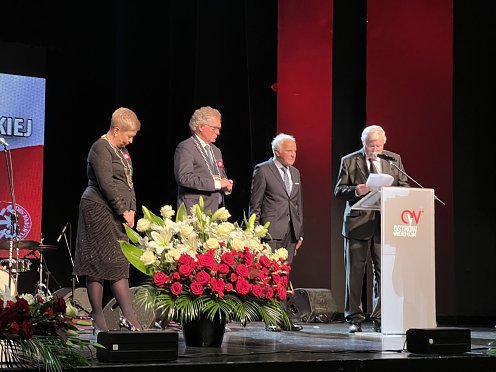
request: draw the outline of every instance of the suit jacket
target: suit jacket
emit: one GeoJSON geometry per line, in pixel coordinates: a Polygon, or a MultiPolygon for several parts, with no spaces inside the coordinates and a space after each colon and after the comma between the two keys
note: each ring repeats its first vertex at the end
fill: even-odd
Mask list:
{"type": "MultiPolygon", "coordinates": [[[[174,174],[176,182],[178,186],[178,194],[177,207],[184,202],[189,214],[191,206],[198,203],[200,196],[202,196],[204,201],[204,210],[215,212],[223,202],[224,194],[221,190],[215,190],[215,184],[211,173],[206,163],[208,156],[198,140],[192,136],[178,144],[175,151],[174,160],[174,174]],[[196,146],[195,141],[200,145],[200,148],[196,146]]],[[[213,144],[210,144],[214,155],[219,173],[222,178],[227,178],[220,149],[213,144]]]]}
{"type": "MultiPolygon", "coordinates": [[[[377,227],[380,223],[380,211],[353,210],[351,207],[364,196],[356,196],[355,191],[356,185],[366,183],[369,173],[364,151],[362,147],[362,149],[342,157],[334,194],[337,198],[346,200],[346,206],[344,212],[342,231],[343,236],[354,239],[365,240],[371,239],[377,227]]],[[[408,179],[406,175],[398,170],[387,161],[380,159],[381,165],[381,173],[392,175],[394,179],[391,186],[400,186],[409,187],[408,179]]],[[[404,171],[400,155],[390,151],[382,152],[397,159],[395,163],[400,169],[404,171]]]]}
{"type": "Polygon", "coordinates": [[[282,239],[286,236],[288,228],[288,221],[290,218],[295,232],[296,238],[304,238],[303,221],[303,212],[302,189],[299,170],[291,165],[289,169],[291,174],[292,184],[291,195],[288,195],[280,172],[272,158],[267,161],[256,165],[253,172],[249,210],[249,216],[256,213],[256,224],[264,225],[268,221],[270,221],[269,232],[271,238],[276,239],[282,239]]]}

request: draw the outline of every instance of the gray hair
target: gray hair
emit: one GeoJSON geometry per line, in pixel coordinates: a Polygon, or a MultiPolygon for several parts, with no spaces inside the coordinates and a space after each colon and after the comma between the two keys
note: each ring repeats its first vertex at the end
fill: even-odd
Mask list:
{"type": "Polygon", "coordinates": [[[194,133],[200,124],[209,124],[212,118],[217,118],[221,121],[221,116],[220,112],[216,109],[209,106],[204,106],[206,107],[201,107],[195,110],[189,121],[189,127],[192,133],[194,133]]]}
{"type": "Polygon", "coordinates": [[[290,140],[294,142],[296,142],[295,138],[294,136],[282,133],[280,133],[274,137],[271,144],[273,153],[275,154],[275,150],[279,150],[282,144],[285,140],[290,140]]]}
{"type": "Polygon", "coordinates": [[[365,127],[365,128],[362,133],[361,138],[362,144],[364,144],[368,141],[372,140],[383,139],[385,145],[387,138],[384,130],[381,126],[377,125],[372,125],[365,127]]]}
{"type": "Polygon", "coordinates": [[[141,124],[136,114],[130,109],[124,107],[120,107],[113,112],[111,120],[110,128],[118,127],[124,131],[140,130],[141,124]]]}

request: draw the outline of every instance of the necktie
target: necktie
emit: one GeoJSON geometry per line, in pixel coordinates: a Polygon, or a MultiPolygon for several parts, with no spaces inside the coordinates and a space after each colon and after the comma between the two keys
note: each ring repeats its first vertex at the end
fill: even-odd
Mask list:
{"type": "Polygon", "coordinates": [[[377,173],[377,171],[374,165],[374,163],[372,159],[369,159],[370,165],[369,169],[369,173],[377,173]]]}
{"type": "Polygon", "coordinates": [[[211,146],[207,144],[208,145],[205,145],[206,152],[212,168],[212,171],[215,172],[217,168],[216,169],[216,165],[212,150],[211,151],[211,146]]]}
{"type": "Polygon", "coordinates": [[[289,169],[286,167],[282,167],[284,177],[283,175],[283,178],[285,187],[288,194],[289,196],[291,193],[291,184],[289,178],[289,174],[288,176],[289,169]]]}

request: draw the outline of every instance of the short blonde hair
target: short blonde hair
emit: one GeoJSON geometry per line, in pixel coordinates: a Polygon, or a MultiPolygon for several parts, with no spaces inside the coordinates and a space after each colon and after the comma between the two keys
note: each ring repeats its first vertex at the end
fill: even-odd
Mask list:
{"type": "Polygon", "coordinates": [[[120,107],[114,111],[112,115],[110,128],[118,127],[124,131],[136,130],[136,131],[140,130],[141,124],[136,114],[130,109],[124,107],[120,107]]]}

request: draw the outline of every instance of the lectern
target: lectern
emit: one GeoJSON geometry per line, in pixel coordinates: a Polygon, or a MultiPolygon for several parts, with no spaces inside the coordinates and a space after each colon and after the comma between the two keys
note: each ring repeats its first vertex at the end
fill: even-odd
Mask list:
{"type": "Polygon", "coordinates": [[[379,210],[381,214],[381,233],[382,241],[381,264],[381,326],[383,334],[405,334],[409,328],[436,328],[435,277],[435,231],[434,190],[425,188],[383,187],[379,190],[370,193],[359,202],[354,205],[353,209],[370,210],[379,210]]]}

